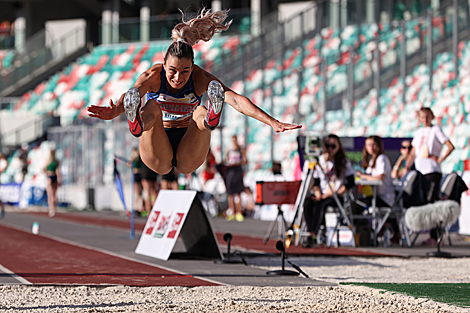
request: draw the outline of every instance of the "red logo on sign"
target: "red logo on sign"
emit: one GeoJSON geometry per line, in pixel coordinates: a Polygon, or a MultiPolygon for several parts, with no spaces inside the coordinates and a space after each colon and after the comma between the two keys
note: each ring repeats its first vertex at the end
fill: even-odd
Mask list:
{"type": "Polygon", "coordinates": [[[178,213],[175,215],[177,215],[173,220],[173,222],[170,228],[167,238],[173,239],[175,236],[183,219],[184,215],[184,213],[178,213]]]}
{"type": "Polygon", "coordinates": [[[149,221],[148,227],[146,231],[145,230],[145,234],[150,235],[151,235],[155,226],[156,222],[157,221],[160,214],[160,211],[154,211],[152,215],[150,216],[149,221]]]}

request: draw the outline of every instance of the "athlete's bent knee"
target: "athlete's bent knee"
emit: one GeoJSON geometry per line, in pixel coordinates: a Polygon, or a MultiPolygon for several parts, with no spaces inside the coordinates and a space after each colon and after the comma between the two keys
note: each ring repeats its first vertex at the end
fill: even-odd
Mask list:
{"type": "Polygon", "coordinates": [[[157,173],[161,175],[164,175],[170,172],[172,169],[171,161],[166,162],[162,162],[162,161],[154,157],[150,157],[143,154],[145,153],[141,153],[141,159],[144,164],[152,170],[157,173]]]}
{"type": "Polygon", "coordinates": [[[147,113],[145,114],[150,114],[156,117],[157,119],[162,116],[162,111],[160,107],[157,102],[153,99],[149,100],[148,100],[142,108],[142,113],[145,112],[147,113]]]}
{"type": "Polygon", "coordinates": [[[178,171],[179,172],[186,175],[186,174],[190,174],[197,170],[202,164],[189,166],[183,162],[183,164],[179,164],[182,163],[178,161],[177,164],[176,168],[178,171]]]}

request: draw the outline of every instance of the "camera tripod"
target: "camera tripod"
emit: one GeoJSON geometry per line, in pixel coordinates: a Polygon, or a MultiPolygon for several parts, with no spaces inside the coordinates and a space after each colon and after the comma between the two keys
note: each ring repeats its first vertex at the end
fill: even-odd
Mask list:
{"type": "MultiPolygon", "coordinates": [[[[286,233],[286,244],[287,248],[293,241],[295,246],[299,244],[302,236],[307,236],[311,234],[304,231],[306,224],[303,218],[304,205],[306,197],[309,195],[313,184],[313,176],[316,168],[319,168],[321,174],[327,180],[327,174],[319,162],[318,156],[313,156],[304,162],[303,173],[303,178],[295,204],[295,213],[293,221],[286,233]]],[[[341,202],[336,191],[332,187],[328,182],[328,186],[339,209],[341,218],[337,220],[333,233],[337,235],[337,243],[339,243],[339,228],[341,220],[342,219],[352,231],[353,229],[352,220],[348,215],[341,202]]],[[[327,246],[330,248],[333,236],[329,236],[327,242],[327,246]]]]}

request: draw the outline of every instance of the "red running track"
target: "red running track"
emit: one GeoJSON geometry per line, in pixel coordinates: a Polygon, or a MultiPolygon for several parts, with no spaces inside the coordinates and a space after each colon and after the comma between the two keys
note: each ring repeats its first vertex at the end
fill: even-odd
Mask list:
{"type": "Polygon", "coordinates": [[[0,226],[0,264],[14,273],[22,277],[33,284],[102,285],[116,284],[134,286],[213,286],[218,285],[189,275],[180,274],[153,266],[129,260],[94,250],[84,248],[54,240],[40,235],[33,234],[4,226],[0,226]]]}

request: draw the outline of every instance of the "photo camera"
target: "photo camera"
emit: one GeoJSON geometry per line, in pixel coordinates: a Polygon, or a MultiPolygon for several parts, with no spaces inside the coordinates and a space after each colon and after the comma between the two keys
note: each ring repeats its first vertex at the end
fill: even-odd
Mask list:
{"type": "Polygon", "coordinates": [[[310,133],[309,134],[302,136],[298,136],[299,151],[303,151],[303,155],[305,156],[305,159],[307,159],[319,157],[322,153],[322,138],[319,134],[310,133]]]}

